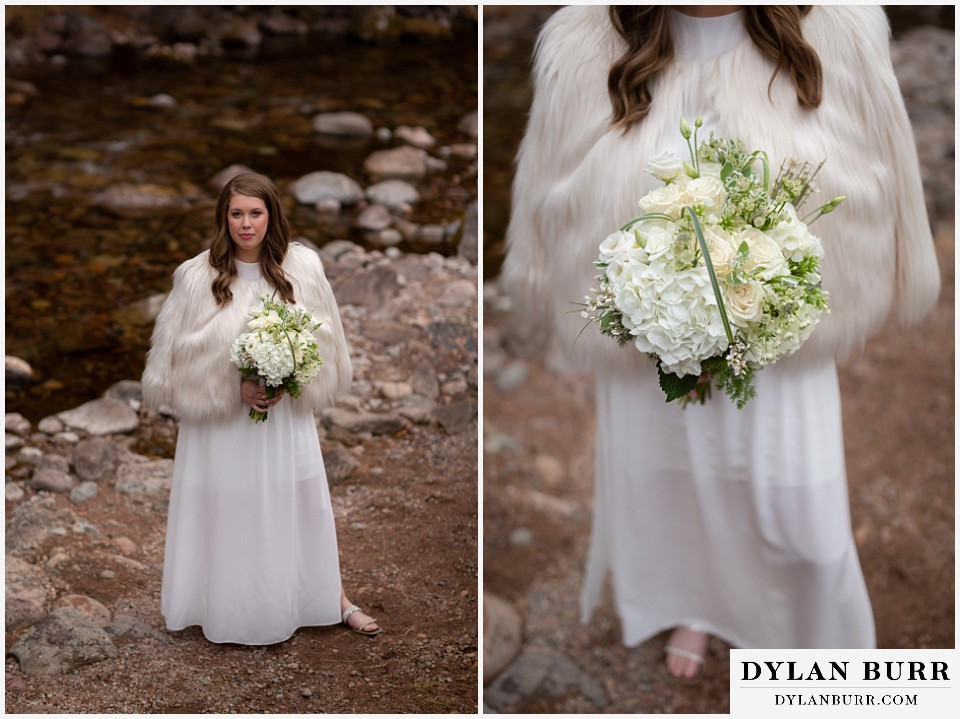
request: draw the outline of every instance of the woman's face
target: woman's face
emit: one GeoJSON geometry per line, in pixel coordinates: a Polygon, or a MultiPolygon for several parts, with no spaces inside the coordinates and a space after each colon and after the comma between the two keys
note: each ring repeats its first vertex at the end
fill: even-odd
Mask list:
{"type": "Polygon", "coordinates": [[[235,245],[236,250],[235,255],[240,261],[249,262],[255,262],[259,259],[260,248],[268,229],[269,223],[269,214],[262,199],[238,194],[234,194],[230,200],[227,213],[227,218],[229,233],[235,245]]]}

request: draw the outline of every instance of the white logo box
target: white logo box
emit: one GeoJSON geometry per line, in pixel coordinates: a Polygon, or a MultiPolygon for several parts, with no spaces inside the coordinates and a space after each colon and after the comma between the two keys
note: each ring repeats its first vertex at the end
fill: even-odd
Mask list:
{"type": "Polygon", "coordinates": [[[730,704],[732,717],[914,717],[928,719],[960,717],[960,652],[954,649],[886,650],[805,649],[765,650],[732,649],[730,663],[730,704]]]}

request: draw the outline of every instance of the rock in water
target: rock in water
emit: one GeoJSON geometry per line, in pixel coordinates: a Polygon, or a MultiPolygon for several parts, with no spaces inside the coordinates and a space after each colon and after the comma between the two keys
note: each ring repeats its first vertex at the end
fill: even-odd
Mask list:
{"type": "Polygon", "coordinates": [[[373,126],[370,120],[361,114],[352,112],[333,112],[319,114],[313,119],[312,127],[315,132],[326,134],[352,136],[367,136],[373,134],[373,126]]]}
{"type": "Polygon", "coordinates": [[[362,187],[351,178],[341,173],[322,171],[318,171],[300,177],[292,186],[292,192],[299,203],[313,205],[323,198],[332,198],[344,205],[354,205],[365,197],[362,187]]]}

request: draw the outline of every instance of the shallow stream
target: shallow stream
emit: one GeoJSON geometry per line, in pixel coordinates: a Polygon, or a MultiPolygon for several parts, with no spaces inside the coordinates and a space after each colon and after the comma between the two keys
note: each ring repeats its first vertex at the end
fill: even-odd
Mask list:
{"type": "MultiPolygon", "coordinates": [[[[39,379],[25,392],[7,391],[7,412],[19,412],[33,421],[99,396],[112,382],[140,377],[151,326],[135,320],[126,307],[157,293],[166,292],[175,266],[199,252],[211,228],[216,195],[205,186],[212,175],[233,164],[244,164],[274,178],[288,202],[294,233],[321,246],[332,239],[362,240],[351,227],[351,209],[335,221],[325,221],[310,207],[296,206],[286,187],[301,175],[320,170],[343,172],[367,187],[372,181],[362,170],[367,155],[395,144],[372,138],[348,140],[314,134],[310,121],[320,111],[351,111],[365,114],[376,127],[425,126],[439,146],[475,141],[456,129],[463,115],[477,108],[477,39],[468,37],[452,44],[373,47],[315,38],[266,44],[255,53],[200,59],[189,65],[113,55],[110,61],[72,60],[66,65],[16,73],[15,79],[33,83],[39,92],[24,106],[7,110],[6,124],[6,353],[28,360],[39,379]],[[148,210],[113,210],[101,199],[121,186],[133,186],[156,204],[148,210]],[[160,94],[175,101],[163,109],[148,102],[160,94]]],[[[453,158],[446,169],[415,183],[423,199],[409,219],[419,224],[456,222],[476,193],[477,182],[466,161],[453,158]]],[[[401,245],[407,252],[424,249],[401,245]]]]}

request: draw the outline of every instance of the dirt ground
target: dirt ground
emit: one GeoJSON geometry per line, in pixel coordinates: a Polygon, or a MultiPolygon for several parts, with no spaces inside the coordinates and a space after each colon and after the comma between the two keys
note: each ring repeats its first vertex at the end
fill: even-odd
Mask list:
{"type": "MultiPolygon", "coordinates": [[[[633,650],[620,644],[620,627],[608,595],[589,625],[579,624],[578,601],[588,543],[593,481],[593,390],[589,378],[556,371],[556,355],[530,357],[525,383],[506,392],[489,372],[484,377],[484,589],[510,600],[523,616],[525,644],[566,655],[588,674],[601,680],[609,702],[600,708],[575,691],[557,695],[542,691],[500,710],[521,712],[728,713],[729,655],[723,642],[712,640],[711,660],[700,686],[686,687],[669,680],[662,668],[664,634],[633,650]],[[550,470],[549,457],[559,461],[565,471],[550,470]]],[[[841,377],[848,476],[853,526],[882,648],[953,648],[954,644],[954,234],[952,224],[936,232],[943,287],[936,311],[919,327],[904,331],[891,325],[869,342],[863,354],[841,366],[841,377]]],[[[504,316],[486,305],[485,332],[493,336],[503,331],[504,316]]]]}
{"type": "MultiPolygon", "coordinates": [[[[117,641],[120,656],[63,676],[30,678],[20,673],[14,660],[7,660],[6,711],[10,713],[284,713],[477,712],[477,604],[476,435],[470,431],[449,437],[439,428],[417,427],[405,435],[376,439],[366,445],[359,474],[331,489],[337,524],[344,585],[352,599],[380,621],[385,633],[371,640],[338,626],[301,629],[287,642],[265,648],[211,644],[196,627],[172,634],[165,631],[159,611],[160,577],[167,501],[121,494],[104,485],[96,502],[73,506],[61,495],[56,499],[102,530],[102,537],[87,537],[69,549],[75,560],[56,569],[57,590],[90,596],[117,613],[131,615],[156,631],[155,638],[117,641]],[[148,566],[148,572],[125,569],[111,540],[121,536],[131,536],[141,548],[131,559],[148,566]],[[114,570],[114,579],[100,579],[102,569],[114,570]]],[[[17,636],[7,636],[7,650],[17,636]]]]}

